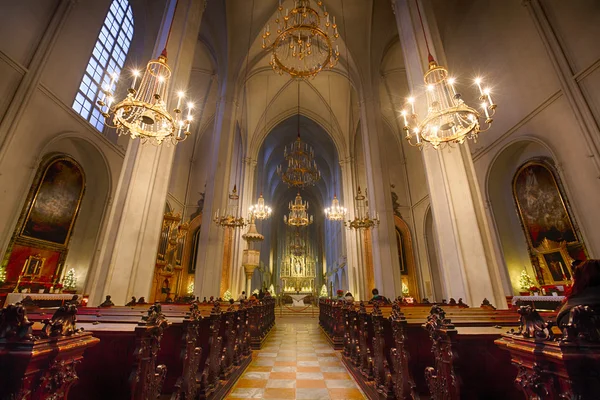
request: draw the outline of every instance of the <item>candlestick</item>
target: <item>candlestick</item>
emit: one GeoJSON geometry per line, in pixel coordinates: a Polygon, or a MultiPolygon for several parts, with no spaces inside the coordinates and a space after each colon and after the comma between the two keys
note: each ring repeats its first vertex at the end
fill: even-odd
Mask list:
{"type": "Polygon", "coordinates": [[[135,90],[135,88],[138,76],[139,76],[139,71],[135,70],[133,72],[133,82],[131,88],[133,90],[135,90]]]}
{"type": "Polygon", "coordinates": [[[489,113],[487,107],[487,103],[485,102],[483,102],[482,105],[484,111],[487,119],[489,119],[489,113]]]}

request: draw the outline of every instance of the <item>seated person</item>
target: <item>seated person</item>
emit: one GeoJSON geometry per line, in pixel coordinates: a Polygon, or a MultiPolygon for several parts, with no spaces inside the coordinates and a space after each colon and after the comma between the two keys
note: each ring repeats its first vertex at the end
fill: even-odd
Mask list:
{"type": "Polygon", "coordinates": [[[242,291],[238,299],[238,301],[246,300],[247,298],[246,292],[244,291],[242,291]]]}
{"type": "Polygon", "coordinates": [[[569,320],[570,310],[579,305],[585,305],[593,307],[597,309],[600,308],[600,260],[588,260],[576,266],[573,272],[573,283],[571,291],[567,298],[566,302],[559,311],[556,319],[558,327],[562,328],[569,320]]]}
{"type": "Polygon", "coordinates": [[[385,302],[386,300],[384,296],[379,295],[378,289],[376,288],[375,287],[372,291],[373,298],[368,302],[371,303],[376,301],[385,302]]]}
{"type": "Polygon", "coordinates": [[[344,298],[347,303],[352,303],[354,302],[354,298],[351,292],[347,292],[344,298]]]}

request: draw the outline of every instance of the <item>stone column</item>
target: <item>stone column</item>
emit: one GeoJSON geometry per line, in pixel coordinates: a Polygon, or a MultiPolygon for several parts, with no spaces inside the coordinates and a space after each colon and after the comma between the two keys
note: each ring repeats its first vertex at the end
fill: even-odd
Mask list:
{"type": "MultiPolygon", "coordinates": [[[[424,149],[422,153],[431,199],[431,203],[436,232],[443,286],[448,297],[461,298],[469,305],[478,306],[484,298],[492,299],[501,307],[505,307],[506,303],[497,260],[493,251],[491,236],[480,191],[478,186],[468,143],[436,150],[430,148],[424,149]]],[[[394,9],[403,51],[409,87],[416,92],[424,86],[423,77],[427,67],[427,53],[417,12],[414,2],[407,0],[393,0],[394,9]]],[[[433,56],[439,61],[445,60],[440,46],[431,49],[433,56]]],[[[421,101],[417,111],[422,119],[426,113],[426,105],[421,101]]],[[[425,30],[429,31],[432,21],[424,20],[425,30]]],[[[438,43],[435,39],[429,42],[438,43]]]]}
{"type": "MultiPolygon", "coordinates": [[[[137,138],[129,142],[117,188],[116,195],[109,212],[107,228],[101,240],[100,251],[94,263],[94,274],[90,282],[90,300],[93,305],[99,304],[106,294],[110,294],[116,305],[124,305],[131,296],[149,296],[153,278],[160,231],[171,172],[175,147],[166,145],[156,146],[149,144],[142,145],[137,138]]],[[[172,96],[176,88],[186,87],[189,79],[201,21],[205,4],[194,0],[179,0],[168,45],[168,63],[173,72],[169,95],[172,96]]],[[[155,56],[159,55],[163,48],[168,34],[177,1],[171,0],[167,3],[165,15],[155,50],[155,56]]]]}
{"type": "Polygon", "coordinates": [[[370,213],[376,210],[380,216],[381,223],[368,234],[370,238],[373,272],[373,284],[369,283],[367,297],[374,286],[378,288],[381,295],[392,298],[401,294],[401,274],[396,244],[394,218],[388,172],[385,163],[384,155],[380,148],[379,134],[382,130],[379,97],[376,83],[379,77],[375,76],[364,83],[360,106],[361,114],[361,125],[366,171],[367,185],[364,189],[368,200],[370,213]]]}
{"type": "MultiPolygon", "coordinates": [[[[362,276],[364,271],[365,266],[362,253],[362,241],[359,232],[345,228],[346,253],[347,259],[348,282],[350,291],[356,299],[365,299],[365,295],[363,285],[360,283],[365,281],[362,276]]],[[[349,157],[339,161],[342,174],[342,185],[344,205],[348,210],[348,214],[346,216],[346,220],[352,220],[355,216],[354,198],[355,194],[354,179],[354,159],[349,157]]]]}

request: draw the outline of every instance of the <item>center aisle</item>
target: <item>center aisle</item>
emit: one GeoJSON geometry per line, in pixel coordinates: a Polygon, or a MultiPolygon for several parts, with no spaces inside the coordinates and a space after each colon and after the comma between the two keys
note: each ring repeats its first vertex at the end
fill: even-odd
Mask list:
{"type": "Polygon", "coordinates": [[[253,353],[253,361],[229,394],[226,399],[297,399],[318,400],[325,399],[342,400],[366,399],[341,362],[339,351],[333,350],[321,332],[316,318],[304,317],[284,317],[276,319],[276,324],[262,349],[253,353]]]}

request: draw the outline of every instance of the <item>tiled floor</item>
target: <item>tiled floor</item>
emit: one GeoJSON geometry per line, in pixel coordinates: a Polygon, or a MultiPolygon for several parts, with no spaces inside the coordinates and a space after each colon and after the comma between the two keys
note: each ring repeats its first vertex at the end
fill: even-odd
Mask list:
{"type": "Polygon", "coordinates": [[[299,317],[293,318],[285,317],[276,319],[276,325],[262,349],[253,353],[253,361],[229,394],[227,399],[298,399],[317,400],[326,399],[344,400],[366,399],[343,365],[338,351],[334,351],[320,331],[317,318],[299,317]]]}

